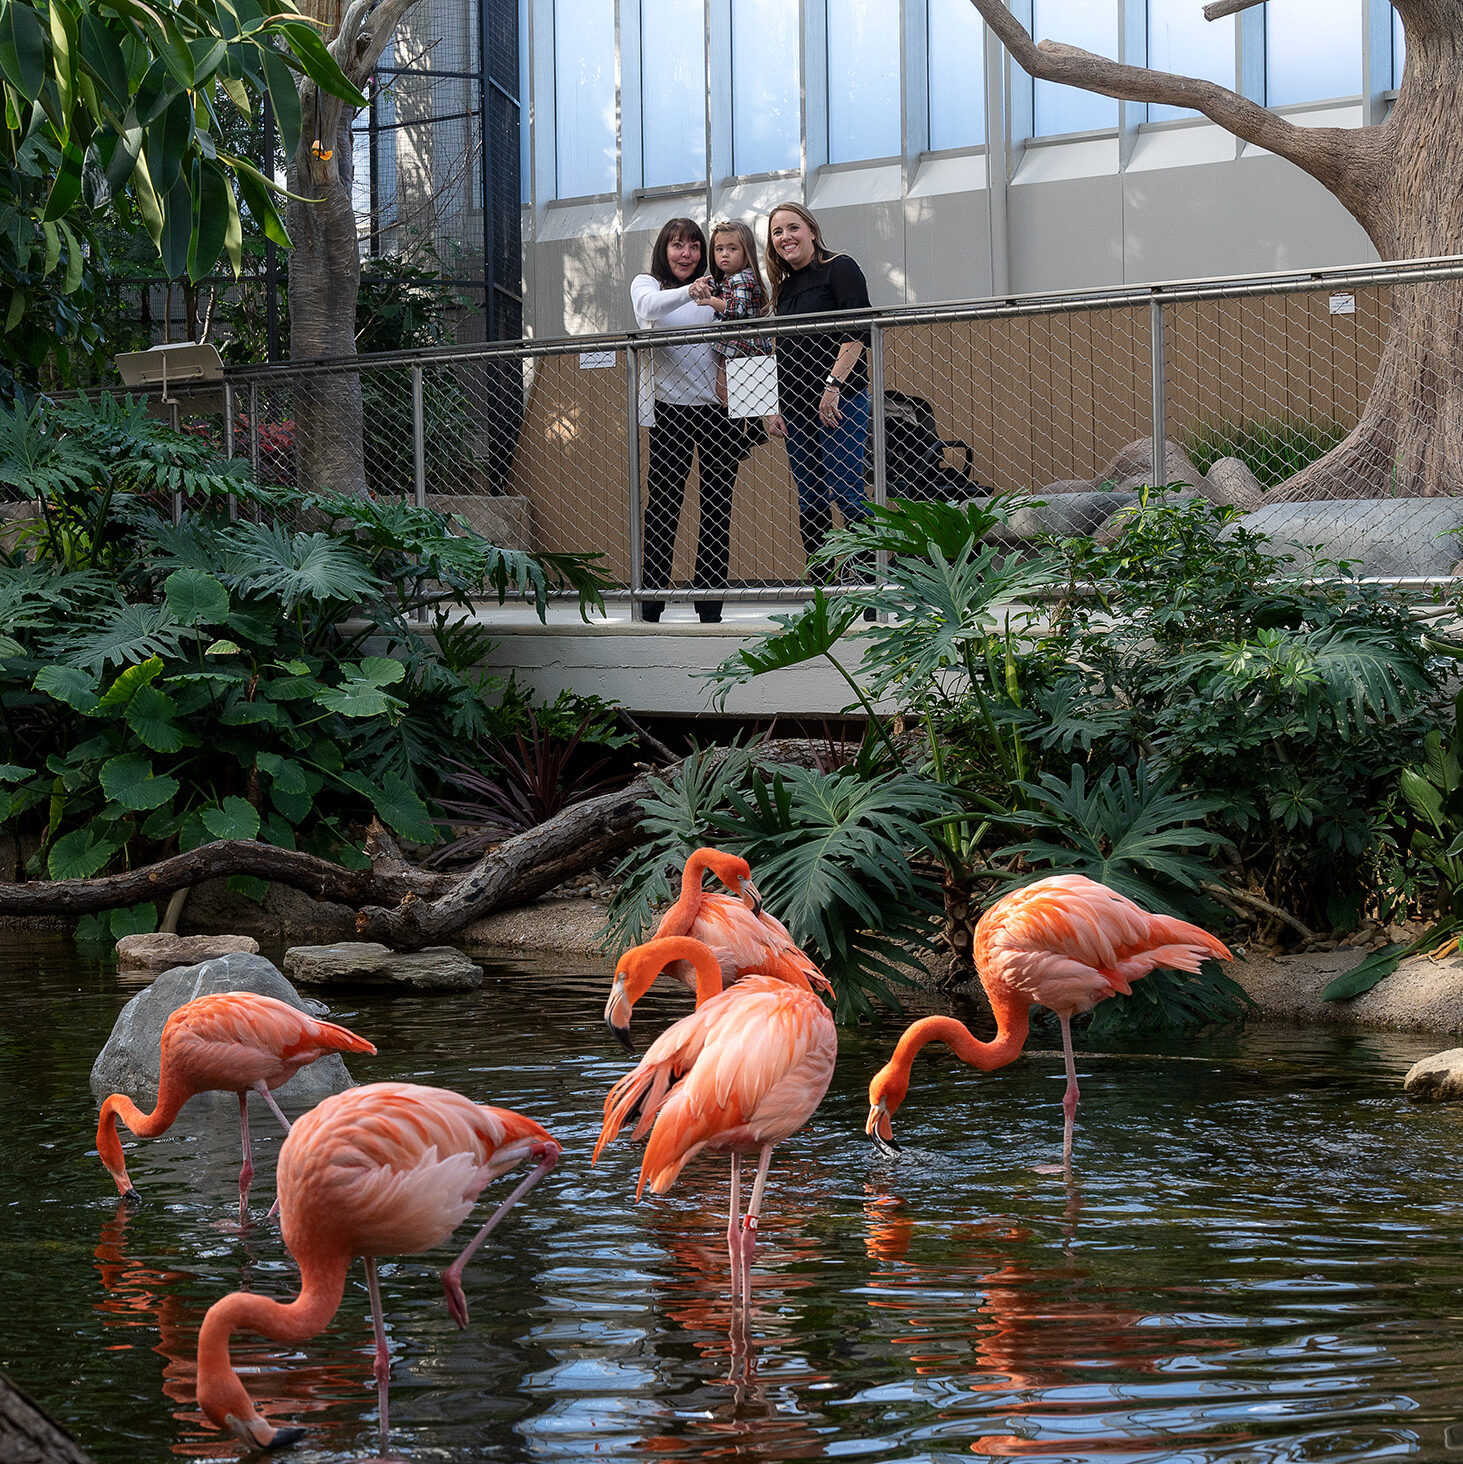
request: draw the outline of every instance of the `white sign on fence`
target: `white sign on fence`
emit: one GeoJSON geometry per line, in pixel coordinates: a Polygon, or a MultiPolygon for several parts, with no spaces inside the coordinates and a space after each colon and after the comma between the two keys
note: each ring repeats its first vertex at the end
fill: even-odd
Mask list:
{"type": "Polygon", "coordinates": [[[1333,315],[1354,315],[1356,311],[1356,304],[1355,295],[1351,293],[1332,293],[1329,298],[1329,313],[1333,315]]]}
{"type": "Polygon", "coordinates": [[[617,352],[612,351],[588,351],[579,353],[579,369],[597,369],[612,368],[615,364],[617,352]]]}

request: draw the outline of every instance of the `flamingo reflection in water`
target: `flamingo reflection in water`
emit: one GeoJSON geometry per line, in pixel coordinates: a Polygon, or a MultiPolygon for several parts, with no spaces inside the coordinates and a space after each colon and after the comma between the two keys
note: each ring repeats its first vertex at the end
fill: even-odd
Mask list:
{"type": "MultiPolygon", "coordinates": [[[[992,1457],[1079,1456],[1147,1452],[1156,1444],[1175,1448],[1185,1440],[1166,1430],[1148,1436],[1116,1435],[1109,1429],[1089,1438],[1079,1435],[1077,1419],[1109,1412],[1098,1398],[1107,1374],[1162,1376],[1175,1351],[1171,1330],[1154,1326],[1152,1309],[1113,1304],[1110,1290],[1077,1265],[1069,1248],[1080,1216],[1080,1192],[1068,1185],[1063,1261],[1049,1266],[1032,1261],[1042,1247],[1030,1227],[1004,1216],[955,1226],[925,1223],[925,1235],[938,1238],[940,1261],[922,1262],[916,1240],[922,1228],[918,1214],[889,1192],[871,1192],[866,1205],[865,1249],[875,1267],[868,1284],[879,1296],[869,1306],[894,1321],[887,1343],[906,1350],[916,1373],[962,1383],[971,1393],[989,1395],[990,1423],[1004,1429],[1025,1427],[1023,1433],[994,1431],[968,1445],[971,1453],[992,1457]],[[951,1302],[955,1289],[973,1293],[973,1307],[951,1302]],[[1064,1396],[1076,1386],[1085,1389],[1081,1400],[1064,1396]],[[1051,1432],[1051,1420],[1060,1420],[1060,1438],[1051,1432]]],[[[1185,1333],[1182,1352],[1229,1347],[1227,1338],[1201,1342],[1185,1333]]],[[[968,1419],[973,1430],[980,1428],[980,1414],[963,1407],[940,1416],[968,1419]]],[[[1109,1401],[1125,1412],[1132,1405],[1116,1384],[1109,1401]]],[[[1225,1432],[1226,1447],[1250,1436],[1225,1432]]],[[[1214,1440],[1196,1428],[1192,1442],[1214,1440]]]]}
{"type": "MultiPolygon", "coordinates": [[[[187,1302],[184,1291],[195,1278],[192,1273],[166,1268],[142,1257],[128,1228],[136,1222],[133,1205],[119,1201],[115,1213],[102,1224],[93,1256],[102,1295],[96,1306],[109,1340],[105,1349],[114,1352],[146,1347],[162,1358],[163,1393],[174,1405],[180,1432],[170,1451],[185,1458],[238,1459],[238,1443],[218,1437],[196,1405],[197,1339],[205,1307],[187,1302]]],[[[280,1366],[277,1351],[260,1342],[237,1346],[234,1357],[247,1369],[262,1406],[297,1416],[329,1410],[354,1397],[372,1381],[369,1352],[356,1348],[338,1350],[334,1359],[280,1366]]],[[[248,1283],[248,1259],[239,1272],[240,1283],[248,1283]]]]}

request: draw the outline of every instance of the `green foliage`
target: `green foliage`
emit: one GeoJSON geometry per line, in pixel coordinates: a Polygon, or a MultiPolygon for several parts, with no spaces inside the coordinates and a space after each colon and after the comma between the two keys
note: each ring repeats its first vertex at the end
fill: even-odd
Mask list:
{"type": "Polygon", "coordinates": [[[1204,475],[1221,458],[1238,457],[1251,470],[1265,490],[1277,486],[1320,458],[1347,435],[1347,429],[1335,423],[1313,422],[1291,417],[1238,422],[1221,421],[1205,424],[1188,435],[1184,445],[1197,470],[1204,475]]]}
{"type": "Polygon", "coordinates": [[[242,198],[256,225],[282,244],[289,241],[270,194],[274,186],[252,163],[223,146],[225,116],[251,110],[251,99],[270,91],[290,151],[298,140],[300,123],[295,74],[356,105],[365,105],[306,20],[291,5],[267,10],[254,0],[190,0],[189,5],[154,7],[138,3],[86,6],[75,0],[8,0],[0,10],[0,88],[4,102],[4,130],[0,137],[0,324],[12,368],[24,368],[0,384],[13,391],[17,376],[34,375],[59,338],[46,327],[85,325],[64,303],[81,291],[96,216],[123,199],[150,238],[168,276],[200,279],[223,253],[238,270],[243,232],[242,198]]]}
{"type": "Polygon", "coordinates": [[[767,903],[801,944],[809,947],[837,990],[837,1018],[846,1022],[871,1014],[876,1002],[898,1008],[889,985],[906,985],[907,945],[927,946],[939,908],[931,879],[910,862],[910,856],[932,856],[936,847],[928,827],[955,811],[953,795],[914,772],[878,768],[869,755],[833,772],[759,765],[754,750],[735,747],[694,752],[671,782],[656,780],[641,804],[644,841],[616,872],[625,879],[612,907],[605,938],[622,945],[645,938],[653,927],[655,908],[678,894],[681,868],[692,849],[710,842],[749,859],[767,903]]]}
{"type": "Polygon", "coordinates": [[[79,403],[61,410],[0,410],[0,471],[35,503],[39,517],[0,582],[0,717],[6,730],[0,819],[40,835],[34,872],[76,879],[219,839],[258,839],[348,859],[358,826],[374,813],[406,840],[436,843],[438,771],[451,756],[511,727],[523,708],[515,691],[507,714],[493,707],[501,688],[475,669],[483,638],[450,626],[446,614],[491,592],[528,594],[542,610],[551,584],[578,584],[586,601],[597,600],[601,581],[591,562],[570,555],[545,559],[498,549],[431,511],[334,495],[301,496],[251,486],[196,439],[169,433],[128,404],[91,408],[79,403]],[[416,610],[430,603],[438,614],[435,639],[414,630],[416,610]],[[173,491],[186,491],[189,505],[176,525],[167,511],[173,491]],[[255,517],[230,518],[230,501],[244,494],[255,517]]]}

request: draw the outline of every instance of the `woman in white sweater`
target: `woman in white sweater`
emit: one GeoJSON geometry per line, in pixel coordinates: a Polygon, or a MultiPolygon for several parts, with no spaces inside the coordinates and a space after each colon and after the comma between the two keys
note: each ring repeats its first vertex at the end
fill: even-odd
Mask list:
{"type": "MultiPolygon", "coordinates": [[[[648,368],[653,375],[654,422],[649,431],[648,489],[644,517],[643,586],[648,590],[668,588],[676,534],[693,452],[699,457],[699,528],[694,587],[719,588],[726,586],[732,494],[742,451],[742,434],[717,396],[717,359],[710,342],[663,345],[651,352],[648,368]]],[[[711,326],[718,316],[706,302],[711,293],[705,237],[699,225],[689,218],[675,218],[662,227],[655,243],[649,273],[637,275],[630,284],[634,314],[641,328],[658,331],[711,326]]],[[[715,623],[721,620],[722,602],[703,599],[696,601],[701,622],[715,623]]],[[[644,620],[659,621],[665,603],[658,598],[641,602],[644,620]]]]}

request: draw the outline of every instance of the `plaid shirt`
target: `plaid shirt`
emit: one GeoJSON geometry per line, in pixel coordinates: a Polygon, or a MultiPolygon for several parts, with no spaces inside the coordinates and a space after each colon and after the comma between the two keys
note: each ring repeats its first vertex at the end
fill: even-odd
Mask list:
{"type": "MultiPolygon", "coordinates": [[[[714,292],[729,305],[721,315],[722,322],[755,318],[766,314],[767,299],[752,270],[748,269],[729,276],[714,286],[714,292]]],[[[714,344],[715,353],[726,358],[772,354],[773,342],[769,337],[742,337],[733,341],[714,344]]]]}

